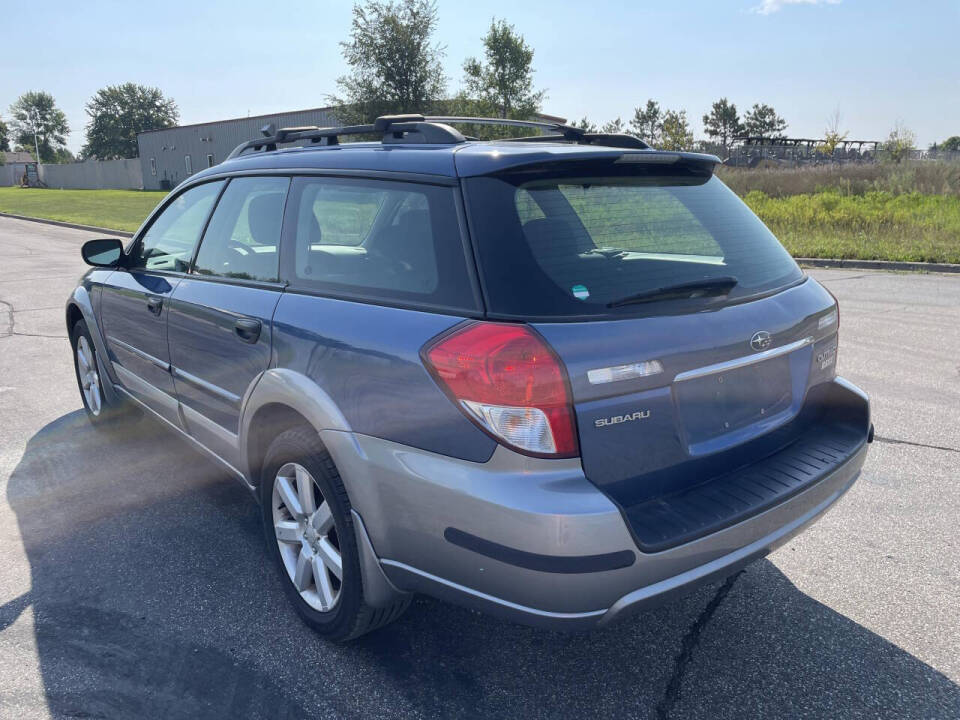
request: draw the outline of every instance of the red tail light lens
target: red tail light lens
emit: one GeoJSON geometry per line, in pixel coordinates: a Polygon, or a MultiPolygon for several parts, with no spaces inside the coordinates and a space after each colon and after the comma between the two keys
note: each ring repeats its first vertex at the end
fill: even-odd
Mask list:
{"type": "Polygon", "coordinates": [[[505,444],[529,454],[556,457],[575,457],[578,453],[576,430],[565,370],[559,359],[542,338],[525,326],[493,323],[472,323],[442,338],[425,348],[424,357],[440,383],[471,419],[505,444]]]}

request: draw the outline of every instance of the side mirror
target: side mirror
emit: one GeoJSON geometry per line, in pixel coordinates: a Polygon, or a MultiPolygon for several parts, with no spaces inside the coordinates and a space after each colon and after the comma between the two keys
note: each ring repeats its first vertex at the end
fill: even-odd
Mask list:
{"type": "Polygon", "coordinates": [[[84,261],[91,266],[111,268],[118,267],[122,255],[123,245],[120,239],[96,239],[85,242],[80,250],[84,261]]]}

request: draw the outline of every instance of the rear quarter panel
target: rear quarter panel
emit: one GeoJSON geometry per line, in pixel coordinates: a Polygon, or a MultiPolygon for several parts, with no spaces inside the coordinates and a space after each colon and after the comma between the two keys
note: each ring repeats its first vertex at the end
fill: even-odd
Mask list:
{"type": "Polygon", "coordinates": [[[432,338],[464,320],[459,317],[287,292],[282,297],[274,314],[273,333],[274,366],[302,373],[315,382],[337,405],[352,431],[474,462],[485,462],[491,457],[496,443],[464,416],[438,387],[421,362],[419,350],[432,338]]]}

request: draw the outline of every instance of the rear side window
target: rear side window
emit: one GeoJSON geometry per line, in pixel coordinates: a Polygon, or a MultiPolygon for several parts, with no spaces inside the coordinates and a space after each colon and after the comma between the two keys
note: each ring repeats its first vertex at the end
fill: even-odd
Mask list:
{"type": "Polygon", "coordinates": [[[290,180],[282,177],[245,177],[231,180],[219,201],[202,240],[193,268],[194,273],[235,279],[274,282],[278,280],[280,236],[286,195],[290,180]]]}
{"type": "Polygon", "coordinates": [[[608,307],[634,295],[686,283],[733,277],[738,280],[725,302],[783,287],[803,277],[799,267],[767,228],[718,178],[682,168],[644,167],[613,168],[609,165],[601,169],[581,166],[572,170],[465,179],[472,231],[491,312],[505,316],[570,317],[589,315],[619,316],[703,309],[705,298],[688,297],[608,307]]]}
{"type": "Polygon", "coordinates": [[[222,180],[195,186],[180,194],[167,205],[155,219],[132,251],[128,266],[134,268],[186,272],[195,247],[211,209],[223,185],[222,180]]]}
{"type": "Polygon", "coordinates": [[[467,273],[464,247],[457,217],[454,190],[448,187],[367,179],[325,178],[294,178],[287,217],[285,244],[294,250],[285,254],[283,276],[294,288],[403,303],[417,303],[473,310],[475,303],[467,273]]]}

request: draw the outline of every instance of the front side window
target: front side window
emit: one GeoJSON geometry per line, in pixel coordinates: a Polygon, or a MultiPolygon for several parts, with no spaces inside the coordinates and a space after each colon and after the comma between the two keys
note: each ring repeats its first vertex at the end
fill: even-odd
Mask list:
{"type": "Polygon", "coordinates": [[[285,199],[290,180],[282,177],[246,177],[232,180],[222,195],[202,240],[192,271],[197,274],[237,279],[274,282],[278,279],[279,246],[285,199]]]}
{"type": "Polygon", "coordinates": [[[450,187],[377,180],[337,178],[296,178],[291,196],[293,224],[291,244],[295,250],[286,256],[285,277],[294,287],[401,302],[417,302],[473,309],[475,304],[466,268],[464,247],[457,217],[454,192],[450,187]]]}
{"type": "Polygon", "coordinates": [[[614,316],[698,310],[783,287],[802,278],[802,272],[769,230],[718,178],[693,169],[653,167],[612,168],[609,164],[604,167],[582,167],[467,179],[464,183],[469,202],[471,224],[491,313],[513,316],[578,317],[584,315],[614,316]],[[708,288],[701,291],[664,290],[690,284],[708,288]]]}
{"type": "Polygon", "coordinates": [[[185,272],[188,268],[194,249],[218,194],[223,186],[222,180],[195,186],[180,194],[166,206],[134,247],[127,264],[133,269],[161,270],[185,272]]]}

